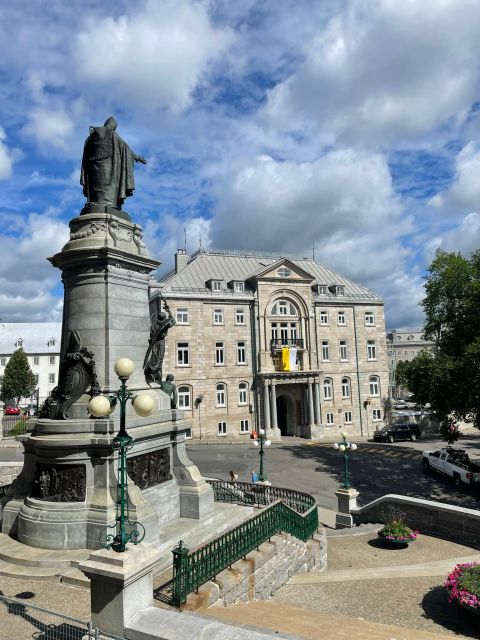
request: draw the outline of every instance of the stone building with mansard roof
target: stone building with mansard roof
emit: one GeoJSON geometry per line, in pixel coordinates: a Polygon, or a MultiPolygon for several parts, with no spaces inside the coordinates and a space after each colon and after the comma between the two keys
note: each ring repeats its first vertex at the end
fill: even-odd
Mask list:
{"type": "Polygon", "coordinates": [[[163,373],[174,373],[180,407],[191,417],[193,438],[245,438],[254,430],[265,428],[272,439],[286,435],[313,439],[345,429],[351,434],[369,436],[383,421],[383,402],[388,395],[388,373],[383,300],[371,291],[312,259],[297,259],[259,253],[202,249],[190,256],[182,249],[175,256],[175,268],[158,282],[151,282],[152,309],[157,309],[167,303],[177,323],[167,333],[163,373]]]}

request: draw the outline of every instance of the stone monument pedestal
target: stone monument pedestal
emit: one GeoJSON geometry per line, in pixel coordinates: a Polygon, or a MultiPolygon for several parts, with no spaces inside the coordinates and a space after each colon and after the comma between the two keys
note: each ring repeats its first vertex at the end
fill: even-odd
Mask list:
{"type": "Polygon", "coordinates": [[[338,508],[336,515],[336,528],[350,528],[354,526],[351,510],[357,507],[356,502],[359,492],[353,488],[346,489],[342,487],[335,492],[337,498],[338,508]]]}
{"type": "Polygon", "coordinates": [[[91,613],[93,626],[107,633],[121,637],[124,637],[124,630],[128,623],[140,610],[153,606],[153,570],[161,555],[152,545],[143,544],[136,546],[130,544],[124,553],[118,553],[112,550],[102,550],[92,553],[87,561],[80,563],[79,568],[91,581],[90,587],[91,601],[91,613]]]}

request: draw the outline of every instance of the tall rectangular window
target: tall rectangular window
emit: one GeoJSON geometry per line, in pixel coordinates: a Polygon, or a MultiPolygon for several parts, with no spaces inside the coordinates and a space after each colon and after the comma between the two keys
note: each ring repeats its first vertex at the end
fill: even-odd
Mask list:
{"type": "Polygon", "coordinates": [[[348,356],[347,341],[345,340],[340,340],[339,346],[340,356],[340,361],[346,361],[348,360],[348,356]]]}
{"type": "Polygon", "coordinates": [[[246,345],[245,341],[241,341],[237,342],[237,364],[246,364],[246,345]]]}
{"type": "Polygon", "coordinates": [[[224,323],[224,318],[223,309],[219,308],[217,308],[213,310],[213,324],[216,325],[223,325],[224,323]]]}
{"type": "Polygon", "coordinates": [[[49,364],[51,365],[55,365],[55,356],[49,356],[49,364]]]}
{"type": "Polygon", "coordinates": [[[177,366],[189,366],[189,342],[178,342],[177,345],[177,366]]]}
{"type": "Polygon", "coordinates": [[[367,343],[367,359],[370,360],[376,360],[376,345],[375,340],[368,340],[367,343]]]}
{"type": "Polygon", "coordinates": [[[368,312],[365,312],[365,326],[374,326],[375,324],[375,320],[374,313],[370,311],[366,311],[368,312]]]}
{"type": "Polygon", "coordinates": [[[218,365],[224,365],[225,363],[224,344],[223,340],[222,342],[215,342],[215,364],[218,365]]]}
{"type": "Polygon", "coordinates": [[[176,323],[179,324],[188,324],[189,322],[189,312],[187,308],[178,308],[176,311],[176,323]]]}
{"type": "Polygon", "coordinates": [[[322,360],[325,361],[329,361],[330,359],[329,347],[329,343],[327,340],[323,340],[322,343],[322,360]]]}
{"type": "Polygon", "coordinates": [[[49,376],[49,382],[50,384],[54,384],[55,382],[55,373],[50,373],[49,376]]]}
{"type": "Polygon", "coordinates": [[[243,308],[237,308],[235,312],[235,323],[238,325],[244,325],[245,323],[245,312],[243,308]]]}
{"type": "Polygon", "coordinates": [[[212,290],[217,292],[221,291],[221,281],[218,280],[214,280],[212,283],[212,290]]]}
{"type": "Polygon", "coordinates": [[[330,413],[326,413],[326,424],[329,425],[333,425],[334,423],[334,416],[333,412],[328,412],[330,413]]]}
{"type": "Polygon", "coordinates": [[[350,411],[346,411],[344,414],[344,420],[345,424],[351,424],[352,422],[352,412],[350,411]]]}
{"type": "Polygon", "coordinates": [[[249,423],[248,419],[243,419],[245,420],[240,420],[240,432],[243,433],[247,433],[249,430],[249,423]]]}
{"type": "Polygon", "coordinates": [[[237,292],[244,292],[244,283],[242,282],[238,282],[238,281],[234,283],[234,291],[237,292]]]}
{"type": "Polygon", "coordinates": [[[380,421],[381,419],[381,410],[379,409],[373,409],[372,416],[373,414],[373,421],[380,421]]]}
{"type": "Polygon", "coordinates": [[[218,422],[218,434],[219,436],[223,436],[227,435],[227,424],[224,420],[223,422],[218,422]]]}
{"type": "Polygon", "coordinates": [[[346,315],[344,311],[339,311],[337,317],[337,324],[340,326],[346,326],[346,315]]]}
{"type": "Polygon", "coordinates": [[[33,359],[33,365],[39,365],[39,356],[34,356],[33,359]]]}
{"type": "Polygon", "coordinates": [[[0,366],[6,366],[6,360],[8,360],[4,357],[3,357],[1,358],[0,359],[0,366]]]}
{"type": "Polygon", "coordinates": [[[320,324],[323,325],[327,325],[329,324],[328,311],[320,311],[320,324]]]}

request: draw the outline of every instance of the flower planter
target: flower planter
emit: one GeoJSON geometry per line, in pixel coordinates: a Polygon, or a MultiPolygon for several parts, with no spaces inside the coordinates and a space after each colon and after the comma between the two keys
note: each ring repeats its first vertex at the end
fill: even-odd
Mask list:
{"type": "Polygon", "coordinates": [[[465,609],[476,615],[480,615],[480,595],[477,595],[478,591],[478,578],[474,588],[477,593],[470,593],[462,582],[464,572],[470,572],[472,567],[478,566],[477,562],[470,562],[457,565],[453,571],[448,576],[444,583],[448,593],[450,602],[455,602],[465,609]]]}
{"type": "Polygon", "coordinates": [[[387,544],[393,547],[402,546],[408,546],[410,543],[415,541],[416,537],[412,538],[411,537],[407,538],[397,538],[385,535],[379,532],[378,531],[378,536],[387,544]]]}

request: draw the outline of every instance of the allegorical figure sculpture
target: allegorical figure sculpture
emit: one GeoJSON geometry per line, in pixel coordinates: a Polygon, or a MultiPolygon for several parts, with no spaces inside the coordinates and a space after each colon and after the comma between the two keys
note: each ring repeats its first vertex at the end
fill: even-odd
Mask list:
{"type": "Polygon", "coordinates": [[[146,353],[143,366],[146,381],[149,385],[154,382],[160,384],[162,381],[162,370],[165,351],[165,338],[169,329],[175,324],[175,320],[170,313],[166,306],[167,312],[161,311],[158,315],[156,321],[152,324],[149,341],[149,346],[146,353]]]}
{"type": "Polygon", "coordinates": [[[176,386],[173,382],[174,376],[173,374],[167,374],[165,381],[160,384],[161,389],[170,397],[171,409],[177,409],[177,399],[178,399],[176,386]]]}
{"type": "Polygon", "coordinates": [[[116,133],[117,123],[114,117],[109,117],[103,126],[95,127],[90,127],[90,134],[85,142],[82,163],[80,182],[83,186],[83,192],[89,203],[96,203],[120,209],[126,198],[132,195],[135,188],[134,179],[134,162],[146,163],[146,159],[132,151],[122,138],[116,133]]]}

